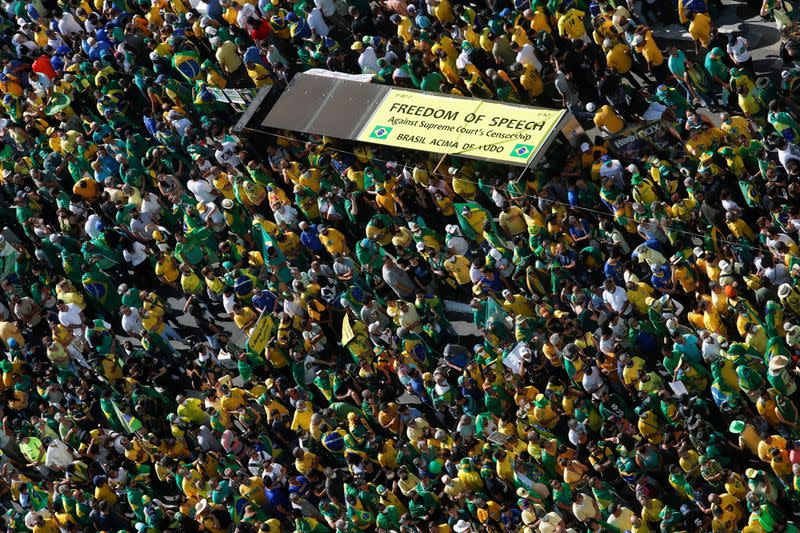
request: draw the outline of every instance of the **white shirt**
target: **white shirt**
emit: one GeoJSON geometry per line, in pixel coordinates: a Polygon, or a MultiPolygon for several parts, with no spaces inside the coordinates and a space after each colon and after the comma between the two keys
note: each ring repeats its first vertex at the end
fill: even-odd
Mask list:
{"type": "Polygon", "coordinates": [[[159,215],[161,207],[156,196],[152,193],[147,193],[143,198],[140,206],[141,220],[145,225],[155,221],[159,215]]]}
{"type": "Polygon", "coordinates": [[[789,236],[785,234],[779,233],[776,239],[772,239],[771,237],[767,237],[766,242],[766,246],[771,249],[775,248],[778,243],[780,242],[784,243],[788,248],[795,244],[793,240],[789,236]]]}
{"type": "Polygon", "coordinates": [[[456,255],[462,255],[466,254],[469,248],[469,244],[467,240],[463,237],[457,235],[453,235],[448,239],[446,245],[448,250],[452,251],[456,255]]]}
{"type": "Polygon", "coordinates": [[[584,493],[582,503],[574,502],[573,505],[573,513],[578,520],[583,522],[588,519],[597,517],[597,510],[594,504],[594,499],[584,493]]]}
{"type": "Polygon", "coordinates": [[[93,213],[87,219],[84,225],[84,230],[88,236],[92,239],[96,238],[101,233],[97,226],[103,222],[98,215],[93,213]]]}
{"type": "Polygon", "coordinates": [[[770,281],[774,286],[778,286],[784,283],[789,283],[791,280],[788,270],[784,264],[778,263],[771,267],[764,270],[764,277],[770,280],[770,281]]]}
{"type": "Polygon", "coordinates": [[[536,56],[534,51],[534,47],[529,43],[525,43],[517,54],[516,59],[517,62],[523,65],[532,65],[538,70],[536,71],[541,71],[541,64],[536,56]]]}
{"type": "Polygon", "coordinates": [[[239,11],[237,15],[237,24],[241,29],[249,30],[250,26],[246,23],[249,18],[259,19],[260,18],[255,8],[252,4],[248,3],[242,3],[239,11]]]}
{"type": "Polygon", "coordinates": [[[311,29],[321,36],[327,36],[330,30],[329,26],[327,24],[324,19],[322,11],[315,6],[307,16],[307,22],[311,29]]]}
{"type": "Polygon", "coordinates": [[[616,286],[614,291],[604,290],[603,295],[603,301],[613,309],[616,313],[621,313],[625,304],[628,300],[626,291],[622,287],[616,286]]]}
{"type": "Polygon", "coordinates": [[[334,0],[314,0],[314,5],[322,11],[322,13],[325,17],[329,17],[335,14],[336,10],[336,6],[334,0]]]}
{"type": "Polygon", "coordinates": [[[800,148],[793,144],[789,143],[785,150],[777,149],[778,158],[784,169],[788,171],[787,164],[792,159],[800,161],[800,148]]]}
{"type": "Polygon", "coordinates": [[[187,181],[187,188],[194,196],[197,201],[206,204],[213,202],[216,197],[213,193],[214,189],[212,185],[206,180],[202,178],[195,179],[187,181]]]}
{"type": "Polygon", "coordinates": [[[469,65],[473,63],[469,60],[468,55],[466,52],[461,52],[461,54],[457,57],[456,64],[457,68],[460,69],[465,69],[467,65],[469,65]]]}
{"type": "Polygon", "coordinates": [[[642,117],[645,121],[658,120],[660,119],[667,107],[658,102],[651,102],[647,110],[643,113],[642,117]]]}
{"type": "Polygon", "coordinates": [[[59,20],[58,25],[58,29],[61,34],[64,35],[81,32],[83,28],[79,24],[72,13],[68,12],[63,12],[62,16],[59,20]]]}
{"type": "Polygon", "coordinates": [[[121,318],[121,322],[122,328],[127,334],[133,335],[141,331],[142,327],[142,323],[140,315],[138,310],[134,308],[130,308],[131,311],[129,315],[122,314],[121,318]]]}
{"type": "Polygon", "coordinates": [[[59,311],[58,316],[59,321],[63,326],[75,328],[82,326],[83,323],[80,316],[81,312],[80,308],[76,304],[68,303],[66,311],[59,311]]]}
{"type": "Polygon", "coordinates": [[[600,371],[596,366],[592,366],[592,373],[584,373],[582,380],[582,385],[585,390],[589,393],[595,393],[603,386],[604,382],[602,375],[600,371]]]}
{"type": "Polygon", "coordinates": [[[126,261],[130,263],[135,267],[147,260],[148,256],[146,252],[146,247],[142,243],[138,242],[133,242],[133,251],[123,250],[123,256],[126,261]]]}
{"type": "Polygon", "coordinates": [[[720,353],[722,347],[720,343],[720,336],[715,333],[711,333],[710,336],[703,340],[702,343],[701,350],[704,361],[708,363],[712,362],[720,353]]]}
{"type": "Polygon", "coordinates": [[[274,212],[275,222],[279,225],[284,223],[289,226],[294,226],[297,220],[298,211],[290,205],[283,205],[274,212]]]}
{"type": "Polygon", "coordinates": [[[611,160],[602,164],[599,170],[599,174],[604,177],[617,177],[621,175],[623,170],[622,165],[619,160],[611,160]]]}
{"type": "Polygon", "coordinates": [[[222,143],[222,150],[215,150],[215,157],[220,164],[225,165],[229,165],[236,168],[241,162],[240,157],[234,152],[237,147],[237,143],[233,142],[222,143]]]}
{"type": "Polygon", "coordinates": [[[473,284],[478,282],[482,278],[482,274],[479,268],[477,268],[474,264],[470,264],[470,277],[473,284]]]}
{"type": "Polygon", "coordinates": [[[732,55],[736,63],[740,63],[748,61],[751,57],[751,55],[747,48],[748,44],[747,40],[740,36],[739,36],[736,41],[733,45],[727,45],[727,50],[728,54],[732,55]]]}
{"type": "Polygon", "coordinates": [[[361,69],[362,73],[367,73],[376,72],[379,70],[377,62],[377,56],[374,49],[370,46],[364,49],[360,55],[358,59],[358,63],[361,69]]]}
{"type": "Polygon", "coordinates": [[[206,207],[204,211],[200,213],[200,217],[205,223],[211,218],[212,223],[218,225],[223,225],[225,221],[224,219],[224,215],[216,206],[213,202],[204,204],[206,207]]]}
{"type": "Polygon", "coordinates": [[[233,307],[236,303],[236,299],[234,294],[228,295],[223,294],[223,306],[226,313],[231,314],[233,313],[233,307]]]}
{"type": "Polygon", "coordinates": [[[47,447],[45,458],[45,466],[52,468],[62,469],[71,464],[75,460],[65,443],[58,439],[53,439],[47,447]]]}

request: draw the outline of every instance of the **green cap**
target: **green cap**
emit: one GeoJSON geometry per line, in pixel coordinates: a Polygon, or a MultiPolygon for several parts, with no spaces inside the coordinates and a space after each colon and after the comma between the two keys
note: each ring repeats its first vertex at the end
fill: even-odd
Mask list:
{"type": "Polygon", "coordinates": [[[733,421],[732,421],[729,427],[729,431],[736,434],[741,433],[742,433],[745,428],[746,424],[744,421],[740,420],[735,420],[733,421]]]}

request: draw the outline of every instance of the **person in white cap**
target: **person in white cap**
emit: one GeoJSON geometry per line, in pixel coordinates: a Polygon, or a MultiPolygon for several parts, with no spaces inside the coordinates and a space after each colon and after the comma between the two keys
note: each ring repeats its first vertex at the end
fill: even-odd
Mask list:
{"type": "Polygon", "coordinates": [[[474,531],[472,525],[464,520],[460,518],[453,526],[453,531],[456,533],[465,533],[474,531]]]}
{"type": "Polygon", "coordinates": [[[464,238],[460,229],[457,225],[452,224],[445,226],[445,244],[446,248],[456,255],[467,255],[469,251],[469,242],[464,238]]]}
{"type": "Polygon", "coordinates": [[[791,347],[796,348],[800,348],[800,326],[789,322],[783,324],[783,328],[786,332],[785,339],[787,344],[791,347]]]}
{"type": "Polygon", "coordinates": [[[797,389],[797,385],[793,377],[792,378],[786,368],[790,363],[789,358],[783,355],[774,355],[769,361],[767,375],[767,379],[772,386],[781,394],[785,396],[792,396],[797,389]]]}
{"type": "Polygon", "coordinates": [[[625,122],[614,109],[613,107],[607,104],[598,108],[592,103],[586,104],[586,110],[594,114],[593,121],[596,127],[606,134],[615,134],[620,132],[625,126],[625,122]]]}

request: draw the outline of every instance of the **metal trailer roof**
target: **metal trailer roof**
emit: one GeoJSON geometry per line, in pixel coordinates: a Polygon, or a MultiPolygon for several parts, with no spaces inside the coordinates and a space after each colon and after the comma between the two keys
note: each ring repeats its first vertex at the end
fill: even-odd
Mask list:
{"type": "MultiPolygon", "coordinates": [[[[393,87],[369,82],[371,75],[352,75],[319,69],[313,69],[295,76],[262,122],[262,126],[350,140],[356,140],[377,107],[393,87]]],[[[558,132],[562,131],[571,143],[582,130],[573,115],[567,111],[529,164],[534,168],[541,160],[558,132]]],[[[471,99],[463,97],[436,94],[458,99],[471,99]]],[[[514,107],[533,107],[514,104],[502,104],[514,107]]],[[[518,166],[527,166],[523,160],[518,166]]],[[[471,157],[465,153],[462,157],[471,157]]],[[[423,91],[414,91],[427,94],[423,91]]]]}

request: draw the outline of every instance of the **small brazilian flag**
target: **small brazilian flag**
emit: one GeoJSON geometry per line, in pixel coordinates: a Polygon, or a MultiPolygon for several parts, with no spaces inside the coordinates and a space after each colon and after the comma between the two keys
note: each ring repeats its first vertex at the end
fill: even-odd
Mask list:
{"type": "Polygon", "coordinates": [[[510,156],[514,157],[527,159],[532,153],[534,146],[525,144],[517,144],[511,151],[510,156]]]}
{"type": "Polygon", "coordinates": [[[389,135],[393,128],[386,126],[376,126],[372,131],[369,136],[371,138],[382,139],[380,140],[386,139],[389,135]]]}

